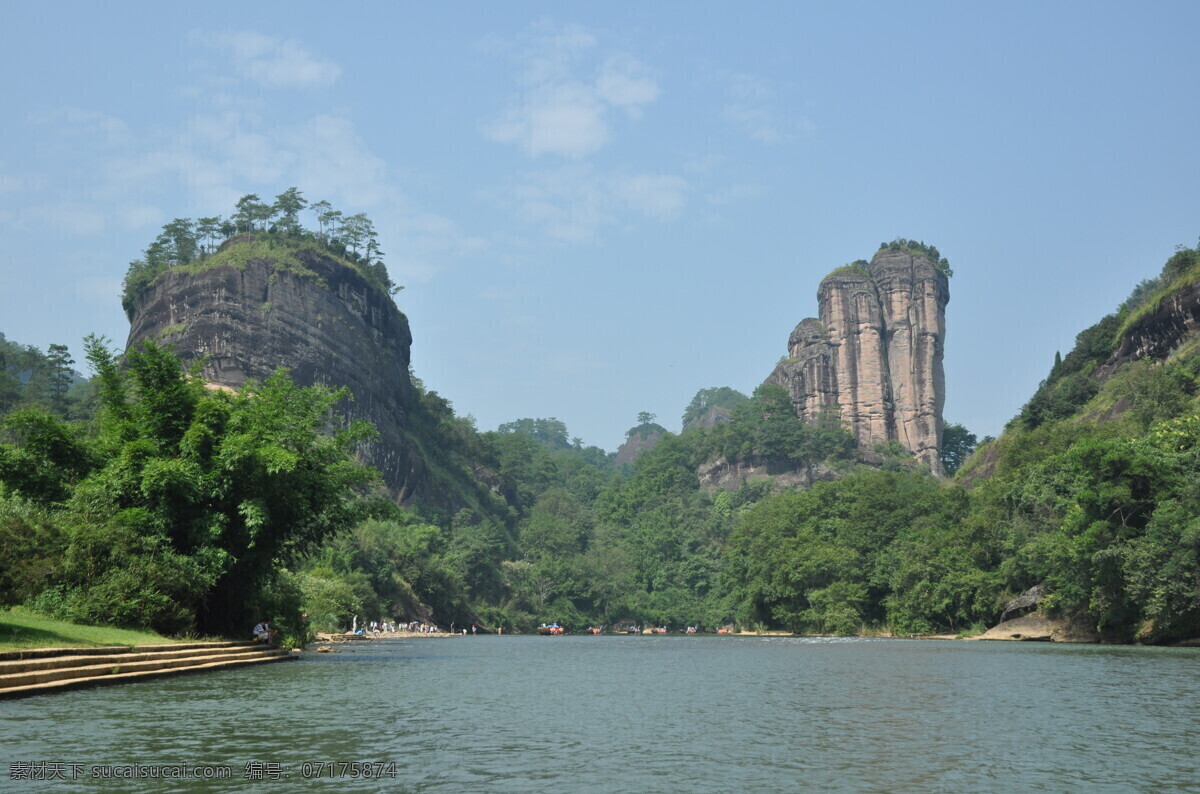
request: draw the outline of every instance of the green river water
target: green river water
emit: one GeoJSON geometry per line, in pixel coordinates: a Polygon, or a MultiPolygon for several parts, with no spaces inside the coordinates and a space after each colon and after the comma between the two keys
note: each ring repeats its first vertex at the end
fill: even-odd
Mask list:
{"type": "Polygon", "coordinates": [[[0,702],[0,745],[6,767],[0,789],[52,791],[273,791],[318,790],[454,792],[1088,791],[1200,791],[1200,650],[1184,649],[869,639],[682,637],[480,637],[376,641],[290,663],[0,702]],[[146,778],[162,765],[188,767],[200,775],[229,774],[226,780],[146,778]]]}

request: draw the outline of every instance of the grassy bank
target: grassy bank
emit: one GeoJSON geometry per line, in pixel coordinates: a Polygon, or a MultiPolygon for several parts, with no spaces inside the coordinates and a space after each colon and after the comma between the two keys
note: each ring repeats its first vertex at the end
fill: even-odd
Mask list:
{"type": "Polygon", "coordinates": [[[45,647],[102,646],[127,646],[157,644],[167,644],[174,641],[151,632],[137,631],[101,626],[79,625],[47,617],[17,607],[0,611],[0,651],[45,647]]]}

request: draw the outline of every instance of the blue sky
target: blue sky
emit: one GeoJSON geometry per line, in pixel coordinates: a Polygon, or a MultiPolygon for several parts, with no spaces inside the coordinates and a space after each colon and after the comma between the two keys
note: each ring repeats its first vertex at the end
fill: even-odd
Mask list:
{"type": "Polygon", "coordinates": [[[229,213],[243,193],[273,196],[294,184],[309,198],[372,216],[413,332],[414,372],[485,430],[519,417],[557,417],[587,443],[615,450],[642,410],[672,429],[697,389],[728,385],[748,393],[771,372],[795,323],[816,313],[815,291],[823,274],[899,236],[936,244],[955,269],[948,312],[946,417],[982,434],[998,434],[1080,330],[1115,308],[1139,280],[1155,275],[1178,244],[1195,245],[1200,231],[1200,81],[1194,55],[1200,8],[1196,3],[916,3],[400,3],[112,4],[8,4],[0,58],[0,332],[26,344],[68,343],[79,359],[83,335],[95,332],[124,343],[129,328],[117,297],[126,267],[171,218],[229,213]]]}

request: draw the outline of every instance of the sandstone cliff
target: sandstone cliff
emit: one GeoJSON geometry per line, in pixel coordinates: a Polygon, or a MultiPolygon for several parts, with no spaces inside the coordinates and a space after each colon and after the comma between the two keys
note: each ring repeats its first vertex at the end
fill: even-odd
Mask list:
{"type": "MultiPolygon", "coordinates": [[[[131,326],[127,347],[149,337],[172,343],[185,362],[208,357],[201,374],[208,382],[237,389],[249,379],[264,380],[279,367],[287,368],[298,385],[348,386],[354,398],[343,405],[345,414],[371,422],[379,432],[379,439],[361,452],[364,461],[378,468],[390,490],[400,499],[411,498],[422,480],[423,464],[402,434],[415,396],[409,373],[411,336],[407,320],[387,294],[367,281],[353,268],[314,249],[288,252],[297,262],[286,268],[270,258],[251,259],[236,266],[217,266],[195,272],[177,268],[162,275],[140,297],[131,314],[131,326]]],[[[251,235],[226,241],[225,247],[253,242],[251,235]]]]}
{"type": "Polygon", "coordinates": [[[614,463],[618,466],[634,462],[639,456],[653,448],[662,440],[665,430],[657,425],[636,427],[628,433],[626,439],[616,452],[614,463]]]}
{"type": "Polygon", "coordinates": [[[817,482],[834,481],[839,475],[837,471],[823,462],[799,468],[785,467],[773,467],[759,456],[749,456],[732,460],[721,457],[701,465],[696,471],[699,484],[702,488],[736,491],[744,485],[770,479],[776,489],[810,488],[817,482]]]}
{"type": "Polygon", "coordinates": [[[948,280],[943,266],[919,250],[903,247],[880,249],[870,263],[861,262],[839,268],[825,278],[818,289],[819,319],[806,318],[793,330],[788,343],[788,356],[765,381],[787,388],[799,417],[814,422],[823,411],[834,411],[845,426],[853,432],[861,449],[871,452],[877,444],[895,440],[938,474],[942,471],[939,458],[942,433],[945,386],[942,360],[945,331],[944,311],[949,298],[948,280]]]}
{"type": "Polygon", "coordinates": [[[1128,326],[1120,336],[1116,349],[1101,369],[1099,375],[1101,379],[1106,379],[1122,364],[1144,358],[1159,360],[1166,359],[1186,342],[1200,335],[1200,279],[1185,285],[1163,298],[1128,326]]]}

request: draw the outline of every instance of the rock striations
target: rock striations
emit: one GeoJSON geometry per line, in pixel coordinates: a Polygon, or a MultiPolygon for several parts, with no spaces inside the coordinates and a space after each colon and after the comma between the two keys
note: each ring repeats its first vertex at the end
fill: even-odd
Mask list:
{"type": "Polygon", "coordinates": [[[824,412],[832,412],[855,436],[861,449],[870,452],[879,444],[896,440],[938,475],[942,471],[939,457],[943,427],[945,307],[949,298],[948,278],[941,267],[918,250],[882,248],[869,263],[860,262],[837,269],[822,281],[818,291],[819,319],[807,318],[798,324],[788,340],[788,356],[765,381],[787,388],[799,416],[814,423],[824,412]]]}
{"type": "MultiPolygon", "coordinates": [[[[132,313],[128,347],[147,337],[173,344],[185,362],[207,357],[201,375],[211,383],[236,389],[249,379],[264,380],[279,366],[289,369],[296,384],[349,387],[354,399],[343,406],[345,414],[371,422],[379,432],[378,440],[363,450],[362,458],[379,470],[390,489],[400,499],[412,498],[424,467],[401,433],[415,396],[409,373],[411,336],[407,320],[388,295],[345,264],[316,251],[302,250],[297,253],[303,269],[283,268],[270,259],[250,259],[243,267],[221,266],[193,272],[181,269],[166,272],[140,297],[132,313]]],[[[235,237],[225,247],[248,241],[235,237]]]]}

